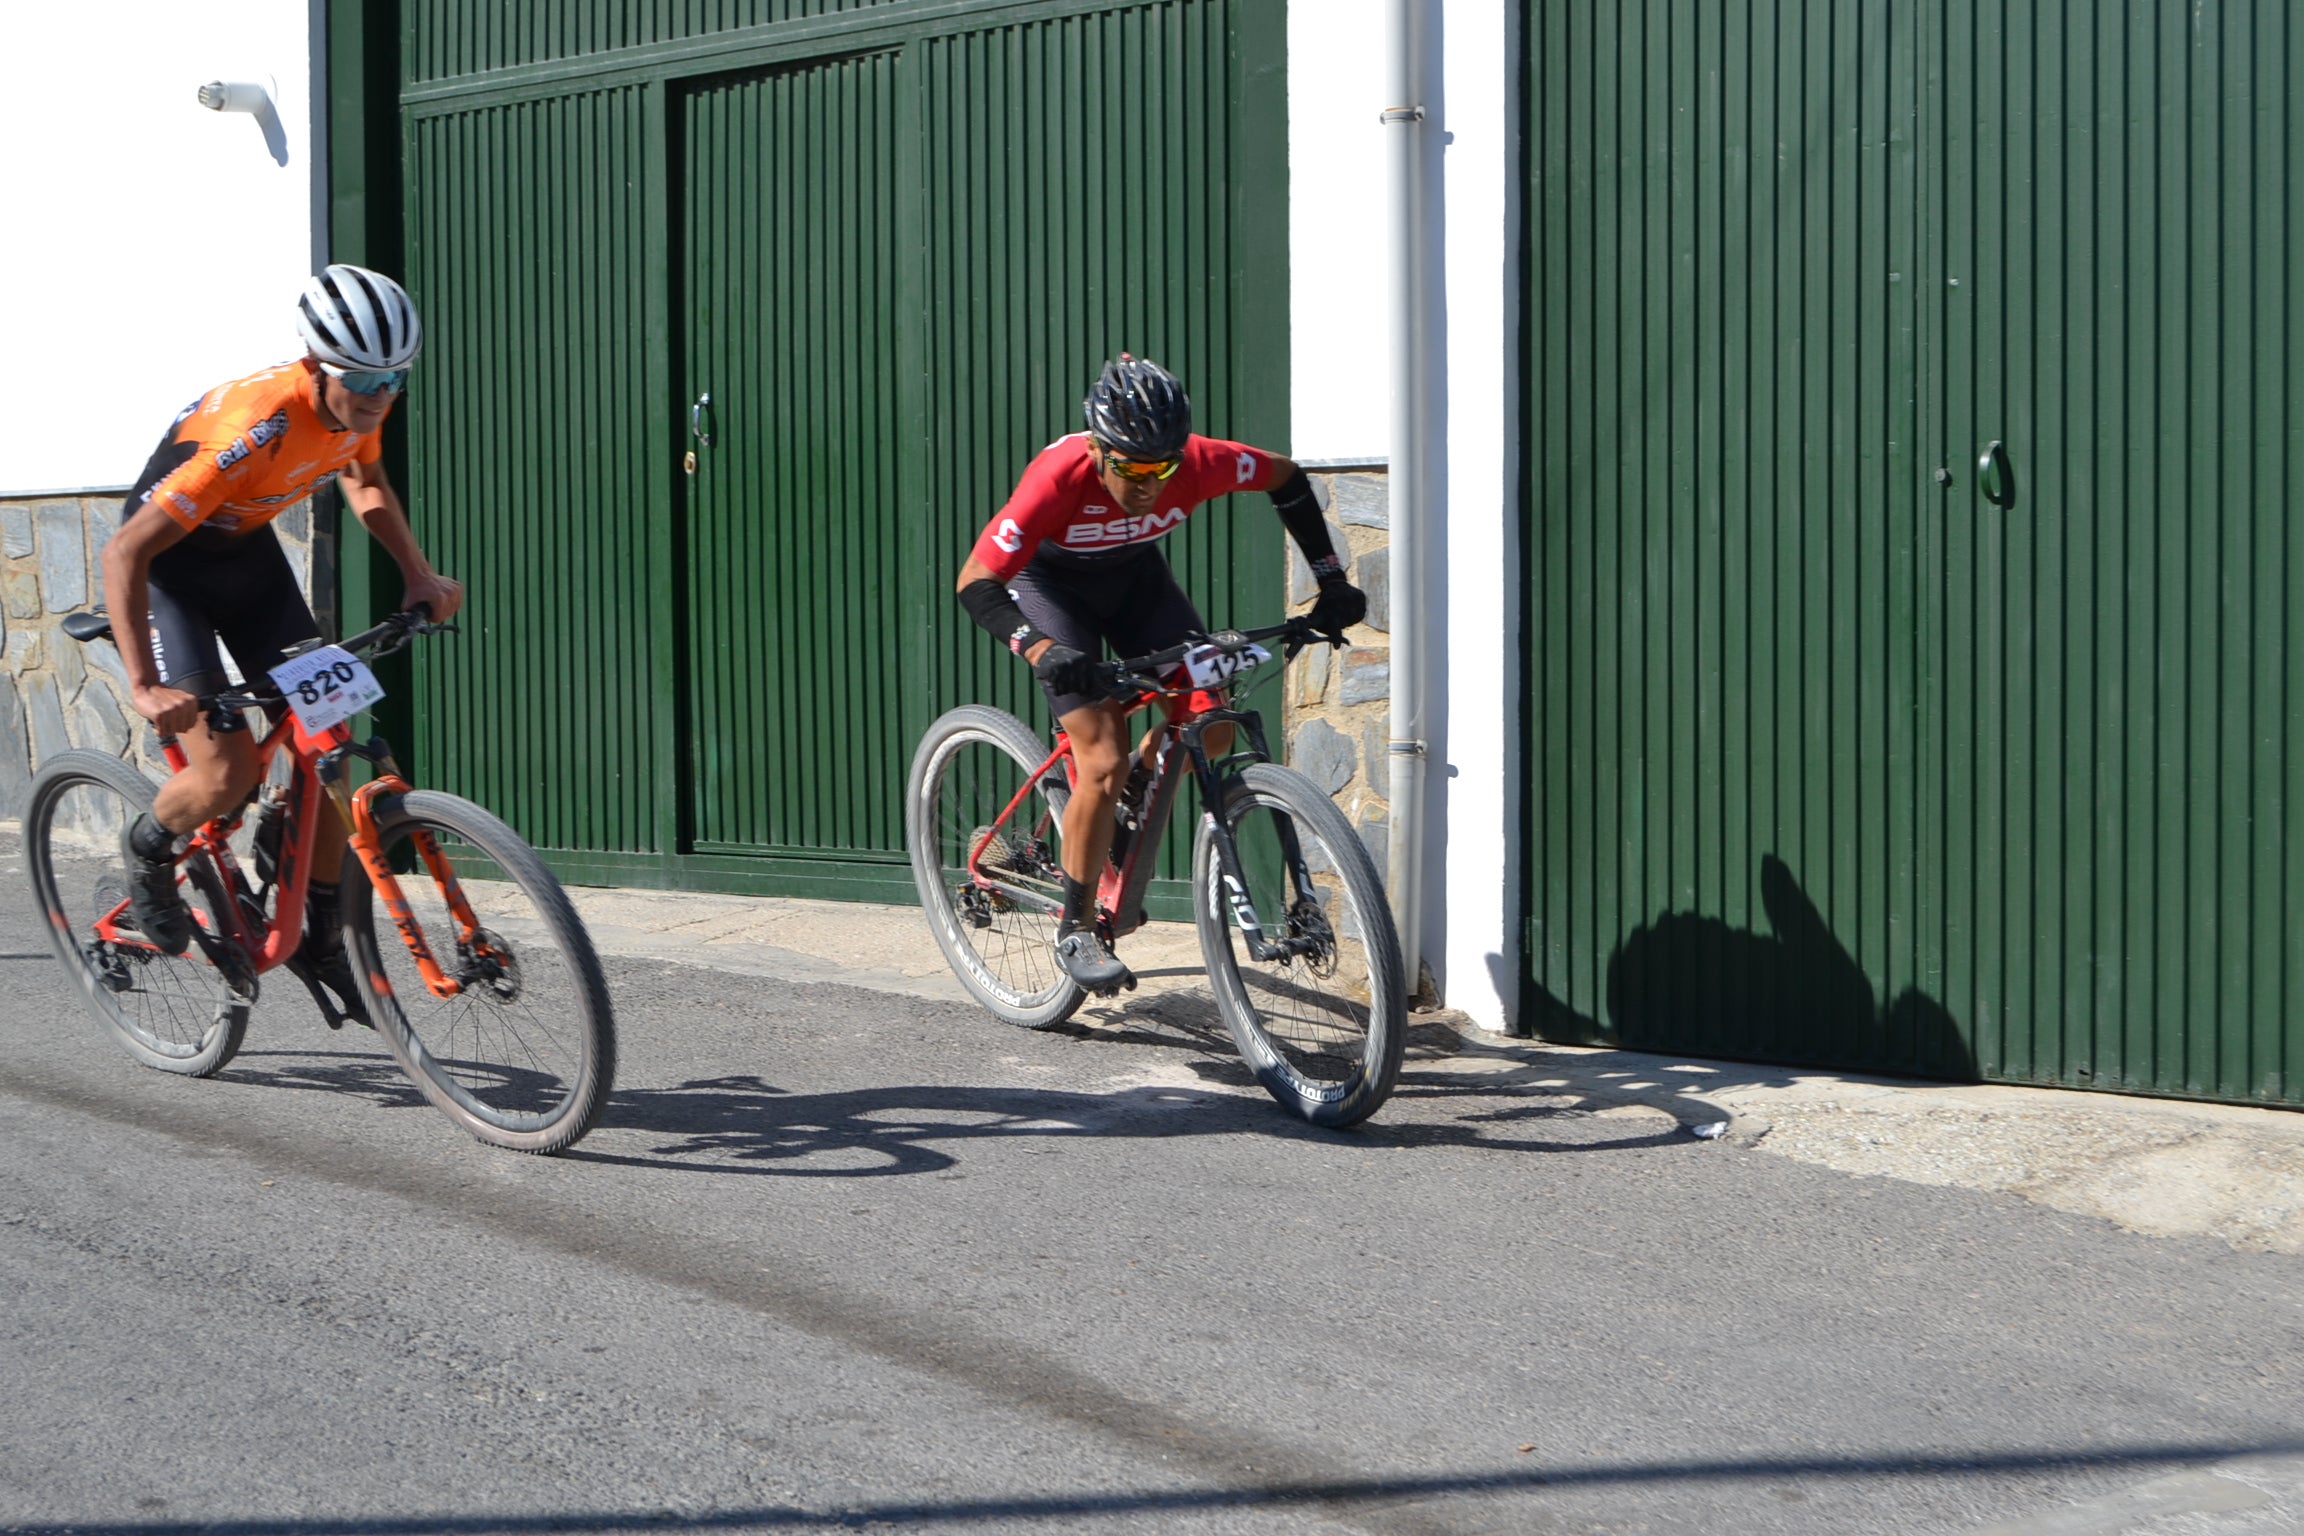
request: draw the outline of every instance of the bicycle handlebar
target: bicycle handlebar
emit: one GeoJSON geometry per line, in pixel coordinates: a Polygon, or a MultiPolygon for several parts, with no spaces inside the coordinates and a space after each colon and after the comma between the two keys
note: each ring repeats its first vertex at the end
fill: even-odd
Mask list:
{"type": "MultiPolygon", "coordinates": [[[[455,626],[432,623],[428,606],[421,605],[416,609],[391,614],[376,625],[338,642],[341,649],[357,654],[387,655],[401,649],[414,635],[453,631],[455,626]]],[[[220,692],[197,699],[202,712],[213,719],[217,714],[278,703],[282,697],[281,691],[267,680],[260,682],[250,681],[242,691],[220,692]]]]}
{"type": "Polygon", "coordinates": [[[1222,652],[1236,654],[1263,640],[1284,638],[1284,659],[1291,659],[1304,646],[1320,639],[1338,647],[1348,643],[1340,632],[1324,634],[1312,628],[1308,616],[1296,616],[1276,625],[1247,630],[1228,630],[1198,634],[1175,646],[1140,657],[1125,659],[1105,664],[1109,671],[1109,690],[1116,699],[1127,699],[1144,692],[1165,693],[1182,691],[1160,675],[1194,651],[1213,644],[1222,652]]]}

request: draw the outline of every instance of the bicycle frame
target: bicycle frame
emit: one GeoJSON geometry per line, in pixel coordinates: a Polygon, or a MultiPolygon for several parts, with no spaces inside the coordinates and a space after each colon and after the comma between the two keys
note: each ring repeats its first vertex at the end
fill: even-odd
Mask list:
{"type": "MultiPolygon", "coordinates": [[[[256,976],[277,968],[296,956],[303,939],[305,908],[324,795],[334,800],[351,833],[349,843],[404,941],[428,989],[444,999],[460,994],[463,985],[440,967],[383,852],[374,809],[376,800],[410,792],[380,737],[358,745],[342,723],[314,734],[289,711],[266,731],[256,748],[260,772],[284,746],[292,757],[291,782],[285,811],[291,836],[282,838],[272,918],[265,920],[228,841],[245,819],[246,807],[202,824],[192,835],[179,861],[205,856],[224,884],[220,937],[237,946],[256,976]],[[378,764],[378,776],[349,795],[343,791],[343,762],[354,754],[378,764]]],[[[446,857],[429,831],[418,831],[412,840],[455,922],[460,944],[485,949],[478,922],[446,857]]],[[[96,935],[114,944],[142,946],[148,941],[117,926],[129,907],[125,899],[96,921],[96,935]]],[[[161,737],[161,751],[172,772],[184,772],[190,761],[177,738],[161,737]]]]}
{"type": "MultiPolygon", "coordinates": [[[[1099,878],[1098,907],[1113,940],[1135,931],[1145,923],[1144,898],[1152,879],[1156,855],[1185,777],[1178,768],[1187,758],[1214,828],[1214,843],[1234,918],[1255,959],[1268,962],[1297,952],[1295,941],[1269,941],[1250,894],[1235,840],[1219,811],[1223,801],[1223,771],[1207,752],[1204,734],[1212,727],[1229,723],[1245,734],[1254,760],[1270,761],[1269,747],[1258,712],[1221,706],[1196,712],[1176,712],[1156,728],[1161,737],[1141,819],[1119,864],[1107,863],[1099,878]]],[[[980,866],[982,856],[1053,767],[1062,764],[1069,784],[1077,784],[1071,741],[1060,729],[1054,749],[1027,778],[967,854],[967,873],[978,887],[1053,910],[1057,902],[1048,893],[1004,879],[980,866]]],[[[1292,825],[1284,820],[1277,825],[1290,881],[1299,898],[1312,890],[1311,874],[1292,825]]],[[[1128,717],[1163,699],[1179,696],[1189,690],[1146,690],[1126,710],[1128,717]]]]}

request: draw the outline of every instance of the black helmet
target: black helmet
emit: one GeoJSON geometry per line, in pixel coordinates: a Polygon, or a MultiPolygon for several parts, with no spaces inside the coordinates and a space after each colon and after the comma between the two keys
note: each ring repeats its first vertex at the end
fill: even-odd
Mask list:
{"type": "Polygon", "coordinates": [[[1092,438],[1123,457],[1145,461],[1171,460],[1181,454],[1191,428],[1190,402],[1180,382],[1158,364],[1126,354],[1107,364],[1083,404],[1087,429],[1092,438]]]}

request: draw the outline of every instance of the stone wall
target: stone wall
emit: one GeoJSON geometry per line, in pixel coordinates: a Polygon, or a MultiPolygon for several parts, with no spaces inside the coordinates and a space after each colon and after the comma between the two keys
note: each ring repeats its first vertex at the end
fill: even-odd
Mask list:
{"type": "MultiPolygon", "coordinates": [[[[166,773],[151,729],[132,711],[124,666],[110,642],[83,645],[66,637],[58,626],[64,615],[103,603],[100,549],[119,518],[122,490],[37,498],[0,498],[0,682],[0,819],[14,820],[22,815],[32,774],[41,761],[75,746],[139,761],[155,777],[166,773]]],[[[274,524],[308,594],[311,572],[311,518],[306,505],[287,512],[274,524]]]]}
{"type": "MultiPolygon", "coordinates": [[[[1352,644],[1341,650],[1325,645],[1307,647],[1289,667],[1283,716],[1290,763],[1328,791],[1362,836],[1387,883],[1389,792],[1389,677],[1388,488],[1382,469],[1306,467],[1328,520],[1331,542],[1348,561],[1347,576],[1368,594],[1367,620],[1346,633],[1352,644]]],[[[1307,562],[1290,544],[1288,593],[1291,611],[1300,611],[1316,592],[1307,562]]]]}

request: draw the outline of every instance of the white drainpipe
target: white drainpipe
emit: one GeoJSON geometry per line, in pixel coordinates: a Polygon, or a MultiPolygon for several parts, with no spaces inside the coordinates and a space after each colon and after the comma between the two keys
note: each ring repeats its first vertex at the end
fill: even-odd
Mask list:
{"type": "Polygon", "coordinates": [[[1426,193],[1425,30],[1425,0],[1387,0],[1388,100],[1381,118],[1390,132],[1390,242],[1394,266],[1389,312],[1393,367],[1388,486],[1390,536],[1389,873],[1391,902],[1412,997],[1421,985],[1424,812],[1428,742],[1424,666],[1426,520],[1429,514],[1425,460],[1430,437],[1428,405],[1433,385],[1424,319],[1431,268],[1426,258],[1434,224],[1426,193]]]}

